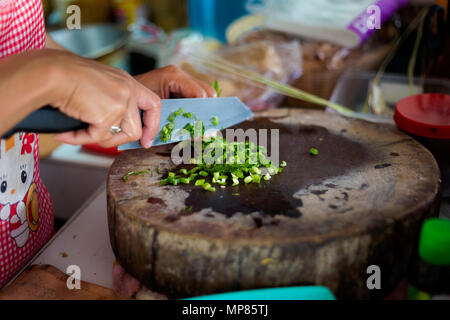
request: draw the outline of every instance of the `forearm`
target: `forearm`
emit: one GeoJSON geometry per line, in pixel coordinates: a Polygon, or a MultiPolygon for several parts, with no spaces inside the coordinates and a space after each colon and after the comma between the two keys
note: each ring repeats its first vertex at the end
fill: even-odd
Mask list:
{"type": "Polygon", "coordinates": [[[44,53],[34,50],[6,58],[0,60],[0,136],[13,127],[30,113],[49,103],[50,101],[52,69],[42,67],[39,57],[44,53]]]}

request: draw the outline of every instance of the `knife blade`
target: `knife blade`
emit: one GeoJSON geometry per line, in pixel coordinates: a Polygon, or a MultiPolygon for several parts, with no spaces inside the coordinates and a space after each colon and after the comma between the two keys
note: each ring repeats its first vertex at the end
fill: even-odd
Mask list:
{"type": "MultiPolygon", "coordinates": [[[[175,138],[176,132],[174,129],[173,135],[174,139],[164,143],[160,138],[160,131],[168,122],[168,116],[182,107],[185,113],[193,113],[199,120],[203,121],[206,130],[213,128],[220,129],[224,129],[249,119],[254,115],[237,97],[223,97],[225,98],[173,99],[163,99],[162,102],[160,128],[153,144],[154,146],[178,142],[184,139],[181,137],[175,138]],[[211,121],[214,116],[218,116],[219,122],[217,126],[213,126],[211,121]]],[[[2,136],[2,138],[8,138],[17,132],[50,133],[60,133],[82,129],[86,129],[89,125],[79,120],[70,117],[61,112],[57,109],[50,106],[45,106],[29,115],[23,120],[2,136]]],[[[188,123],[192,123],[196,120],[185,118],[181,116],[175,119],[175,129],[181,129],[188,123]]],[[[119,146],[118,150],[124,150],[140,148],[142,147],[138,141],[119,146]]]]}
{"type": "MultiPolygon", "coordinates": [[[[206,131],[210,129],[217,129],[219,130],[227,128],[247,120],[253,116],[253,112],[243,103],[236,97],[225,97],[221,98],[200,98],[174,99],[162,100],[161,118],[159,131],[152,145],[155,146],[179,142],[187,138],[187,136],[177,135],[177,130],[184,128],[186,124],[198,121],[202,121],[206,131]],[[197,117],[197,119],[189,119],[182,116],[176,117],[175,122],[175,128],[172,133],[172,140],[163,143],[160,137],[160,133],[163,127],[169,123],[168,119],[171,114],[179,109],[183,107],[184,113],[191,113],[197,117]],[[216,115],[219,121],[215,127],[212,123],[212,120],[216,115]]],[[[140,143],[137,141],[119,146],[117,150],[125,150],[142,148],[140,143]]]]}

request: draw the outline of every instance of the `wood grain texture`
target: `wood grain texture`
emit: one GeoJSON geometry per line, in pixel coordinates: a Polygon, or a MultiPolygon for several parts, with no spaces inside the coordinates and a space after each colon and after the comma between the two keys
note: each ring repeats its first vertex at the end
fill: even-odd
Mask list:
{"type": "Polygon", "coordinates": [[[94,284],[81,281],[81,289],[68,290],[66,282],[68,278],[66,274],[54,267],[49,265],[33,265],[23,272],[15,281],[5,288],[0,291],[0,300],[117,300],[122,299],[111,290],[94,284]]]}
{"type": "Polygon", "coordinates": [[[280,160],[288,161],[288,167],[269,182],[223,189],[211,194],[193,186],[160,186],[160,179],[176,167],[171,163],[169,147],[128,151],[119,156],[110,169],[107,185],[108,203],[108,216],[111,244],[118,260],[129,272],[153,289],[174,297],[195,296],[210,293],[266,287],[315,284],[328,286],[339,298],[367,298],[387,295],[406,273],[411,258],[416,249],[419,230],[424,218],[436,214],[440,182],[439,169],[432,155],[418,143],[392,126],[375,124],[323,112],[292,109],[280,109],[265,113],[238,127],[280,129],[280,160]],[[367,266],[377,264],[381,269],[382,290],[368,290],[366,286],[367,266]],[[153,168],[153,175],[131,176],[126,183],[121,179],[128,171],[153,168]],[[310,146],[319,149],[318,157],[309,156],[310,146]],[[183,211],[186,206],[193,206],[193,211],[187,214],[183,211]]]}

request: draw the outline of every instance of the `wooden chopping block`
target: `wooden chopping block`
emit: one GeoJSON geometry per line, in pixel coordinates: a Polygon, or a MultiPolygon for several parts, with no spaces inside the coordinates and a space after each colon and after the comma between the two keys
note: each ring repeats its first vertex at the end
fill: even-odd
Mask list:
{"type": "Polygon", "coordinates": [[[81,281],[81,289],[68,290],[66,282],[68,278],[66,274],[54,267],[49,265],[33,265],[25,271],[11,284],[0,291],[0,300],[117,300],[122,299],[111,290],[94,284],[81,281]]]}
{"type": "Polygon", "coordinates": [[[125,269],[153,289],[173,297],[183,297],[256,288],[297,285],[324,285],[331,289],[338,298],[368,298],[386,296],[405,275],[411,258],[416,251],[420,227],[424,219],[437,213],[440,182],[440,172],[432,155],[424,147],[392,125],[381,125],[313,110],[284,109],[266,113],[237,127],[280,129],[280,160],[286,160],[288,164],[284,171],[267,182],[223,188],[213,193],[191,185],[175,186],[161,186],[160,182],[174,166],[170,159],[170,151],[167,147],[128,151],[119,156],[111,167],[107,183],[109,231],[111,243],[116,256],[125,269]],[[366,283],[369,275],[366,268],[375,264],[381,269],[381,290],[368,290],[366,283]],[[153,175],[130,176],[126,183],[122,178],[127,172],[153,168],[153,175]],[[312,146],[319,150],[319,156],[311,156],[308,151],[312,146]],[[192,211],[185,213],[186,206],[192,206],[192,211]]]}

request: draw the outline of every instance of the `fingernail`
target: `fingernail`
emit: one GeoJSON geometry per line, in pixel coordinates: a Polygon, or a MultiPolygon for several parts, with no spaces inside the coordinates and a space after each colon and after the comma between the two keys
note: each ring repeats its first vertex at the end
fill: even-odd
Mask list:
{"type": "Polygon", "coordinates": [[[148,149],[149,148],[152,146],[154,140],[151,140],[145,144],[144,147],[148,149]]]}

